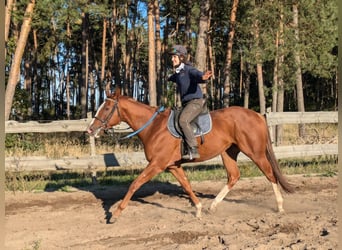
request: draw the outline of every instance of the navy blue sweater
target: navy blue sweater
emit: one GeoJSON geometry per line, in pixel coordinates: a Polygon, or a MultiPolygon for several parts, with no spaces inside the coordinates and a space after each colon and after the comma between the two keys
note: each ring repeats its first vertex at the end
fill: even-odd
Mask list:
{"type": "Polygon", "coordinates": [[[185,64],[183,69],[178,73],[174,73],[174,74],[170,76],[168,80],[176,83],[177,84],[177,88],[180,94],[182,103],[183,104],[193,99],[199,98],[203,98],[203,95],[200,86],[197,84],[205,82],[202,79],[203,74],[204,73],[189,65],[185,64]]]}

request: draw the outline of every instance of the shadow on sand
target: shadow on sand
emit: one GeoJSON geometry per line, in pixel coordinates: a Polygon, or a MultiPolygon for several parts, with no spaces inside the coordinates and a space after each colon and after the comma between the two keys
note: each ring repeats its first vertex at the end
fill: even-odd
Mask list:
{"type": "MultiPolygon", "coordinates": [[[[111,170],[99,171],[97,173],[98,178],[92,184],[91,177],[92,179],[91,172],[59,171],[53,172],[50,176],[51,182],[48,183],[44,191],[49,192],[53,192],[58,190],[62,190],[67,186],[73,187],[83,191],[89,192],[93,194],[95,198],[101,201],[104,212],[105,220],[107,224],[111,224],[112,214],[111,210],[113,206],[123,199],[130,185],[135,178],[143,169],[129,170],[121,170],[117,168],[111,168],[111,170]],[[119,178],[110,178],[115,176],[119,178]],[[109,176],[109,178],[104,177],[109,176]]],[[[147,198],[157,193],[163,194],[172,197],[172,196],[179,197],[186,199],[189,199],[189,197],[178,183],[165,182],[153,180],[146,183],[135,192],[131,200],[134,201],[147,204],[151,204],[155,206],[164,207],[162,204],[150,201],[147,198]]],[[[214,198],[214,195],[210,194],[205,194],[194,191],[198,198],[214,198]]],[[[179,211],[186,214],[189,211],[179,211]]],[[[200,166],[198,170],[202,170],[200,166]]]]}

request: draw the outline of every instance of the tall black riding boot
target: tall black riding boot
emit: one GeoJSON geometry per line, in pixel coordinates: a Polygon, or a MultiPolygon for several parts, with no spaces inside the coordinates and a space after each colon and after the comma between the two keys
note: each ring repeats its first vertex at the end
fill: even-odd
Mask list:
{"type": "Polygon", "coordinates": [[[198,158],[200,158],[200,155],[199,155],[197,147],[190,147],[189,152],[189,158],[190,160],[198,158]]]}

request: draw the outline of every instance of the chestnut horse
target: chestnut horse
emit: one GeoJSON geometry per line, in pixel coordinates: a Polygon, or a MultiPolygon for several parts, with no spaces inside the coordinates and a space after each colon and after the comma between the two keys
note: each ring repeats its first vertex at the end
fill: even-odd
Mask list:
{"type": "MultiPolygon", "coordinates": [[[[181,160],[181,139],[175,137],[168,131],[167,124],[171,110],[169,108],[159,114],[157,108],[143,104],[129,97],[120,95],[120,90],[118,89],[113,93],[107,92],[107,98],[99,108],[95,117],[91,122],[87,130],[90,135],[98,137],[100,132],[113,127],[121,122],[126,122],[135,132],[142,127],[155,115],[155,119],[146,128],[139,132],[138,136],[143,144],[146,158],[149,163],[137,178],[131,184],[125,196],[114,212],[112,217],[117,218],[126,207],[134,193],[145,183],[159,173],[167,169],[173,174],[187,193],[197,209],[196,216],[200,218],[202,207],[201,203],[194,193],[182,167],[181,164],[190,160],[181,160]]],[[[212,119],[212,130],[204,136],[205,143],[199,145],[200,158],[192,160],[191,162],[201,162],[220,155],[227,173],[227,182],[212,203],[210,209],[213,210],[224,198],[241,176],[237,164],[237,157],[240,151],[250,158],[260,169],[271,183],[275,194],[279,212],[283,212],[283,198],[278,186],[278,182],[283,190],[290,193],[294,191],[293,187],[287,181],[281,172],[273,151],[265,118],[261,115],[251,110],[240,107],[230,107],[209,112],[212,119]]]]}

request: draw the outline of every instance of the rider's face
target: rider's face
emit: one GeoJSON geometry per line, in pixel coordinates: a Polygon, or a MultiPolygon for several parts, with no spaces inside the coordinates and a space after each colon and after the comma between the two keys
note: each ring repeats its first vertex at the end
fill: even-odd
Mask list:
{"type": "Polygon", "coordinates": [[[172,58],[171,59],[174,67],[176,67],[180,65],[180,59],[178,55],[172,55],[172,58]]]}

